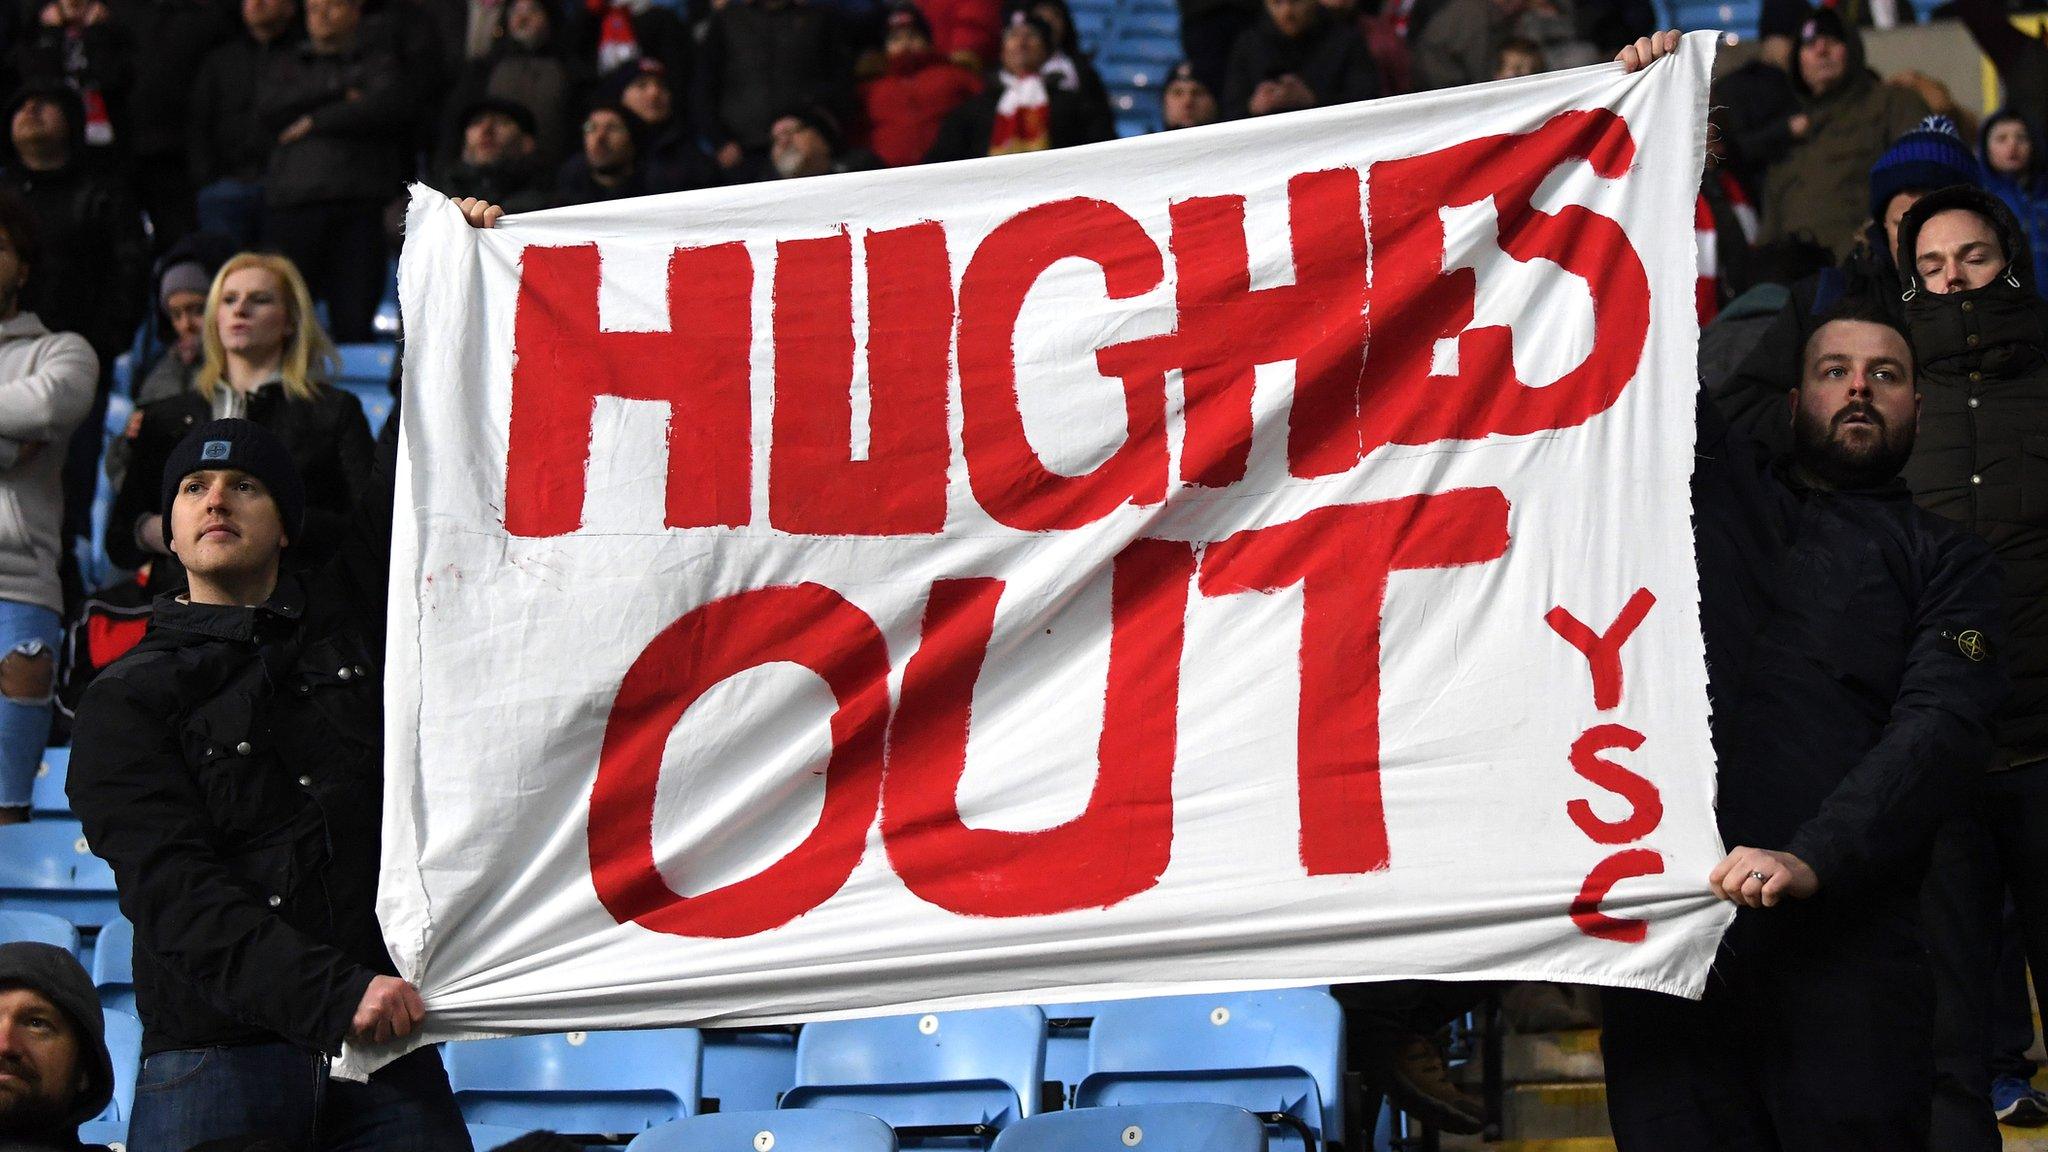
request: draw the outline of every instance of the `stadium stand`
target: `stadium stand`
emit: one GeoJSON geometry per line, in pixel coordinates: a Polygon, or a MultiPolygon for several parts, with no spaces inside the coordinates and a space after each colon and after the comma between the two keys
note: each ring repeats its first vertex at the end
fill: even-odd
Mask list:
{"type": "Polygon", "coordinates": [[[1229,1103],[1260,1114],[1280,1138],[1291,1136],[1310,1147],[1344,1137],[1343,1090],[1344,1026],[1342,1010],[1326,990],[1301,989],[1264,992],[1167,997],[1104,1004],[1090,1031],[1089,1070],[1074,1093],[1077,1107],[1188,1101],[1229,1103]]]}
{"type": "Polygon", "coordinates": [[[78,928],[62,917],[43,912],[27,911],[0,911],[0,943],[30,942],[50,944],[67,950],[76,955],[80,953],[81,939],[78,928]]]}
{"type": "Polygon", "coordinates": [[[69,747],[45,749],[34,783],[31,805],[31,817],[59,816],[69,818],[71,814],[65,787],[69,764],[69,747]]]}
{"type": "Polygon", "coordinates": [[[715,1101],[719,1112],[770,1110],[778,1106],[782,1096],[795,1082],[796,1032],[790,1028],[758,1029],[703,1029],[703,1064],[701,1092],[707,1112],[715,1101]]]}
{"type": "Polygon", "coordinates": [[[449,1043],[443,1057],[455,1095],[467,1122],[582,1134],[629,1135],[697,1112],[703,1040],[695,1029],[662,1029],[641,1031],[581,1032],[449,1043]]]}
{"type": "Polygon", "coordinates": [[[835,1109],[818,1108],[805,1110],[757,1111],[709,1114],[677,1121],[645,1131],[626,1145],[630,1152],[780,1152],[895,1152],[899,1145],[894,1130],[874,1116],[835,1109]]]}
{"type": "Polygon", "coordinates": [[[1243,1109],[1221,1104],[1179,1103],[1090,1108],[1046,1114],[1019,1122],[1002,1133],[993,1146],[993,1152],[1092,1152],[1118,1148],[1137,1149],[1141,1152],[1264,1152],[1269,1146],[1261,1119],[1243,1109]]]}
{"type": "Polygon", "coordinates": [[[123,916],[116,916],[101,929],[96,939],[92,957],[91,974],[104,1009],[134,1014],[136,1010],[133,973],[133,925],[123,916]]]}
{"type": "Polygon", "coordinates": [[[982,1138],[1040,1110],[1045,1048],[1045,1015],[1037,1007],[1011,1007],[808,1024],[797,1042],[797,1084],[783,1097],[783,1108],[834,1108],[871,1113],[888,1122],[907,1143],[929,1137],[969,1135],[982,1138]]]}
{"type": "Polygon", "coordinates": [[[114,1091],[112,1099],[100,1115],[80,1126],[79,1132],[82,1142],[88,1144],[101,1143],[120,1148],[124,1145],[142,1058],[142,1025],[136,1017],[125,1012],[109,1011],[105,1015],[105,1038],[114,1070],[114,1091]]]}
{"type": "Polygon", "coordinates": [[[41,820],[26,824],[0,826],[0,910],[40,911],[64,918],[84,931],[94,929],[118,913],[112,869],[91,852],[79,824],[63,820],[41,820]]]}

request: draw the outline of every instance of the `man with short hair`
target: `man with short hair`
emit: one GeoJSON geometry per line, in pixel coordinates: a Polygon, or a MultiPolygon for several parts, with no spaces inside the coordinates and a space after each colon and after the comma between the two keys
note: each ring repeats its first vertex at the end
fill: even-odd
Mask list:
{"type": "Polygon", "coordinates": [[[0,1147],[12,1152],[80,1152],[87,1147],[78,1141],[77,1126],[99,1114],[111,1099],[114,1083],[112,1064],[104,1038],[104,1020],[90,976],[68,950],[41,942],[0,943],[0,1147]]]}
{"type": "Polygon", "coordinates": [[[502,205],[510,212],[522,212],[547,207],[549,198],[542,186],[542,176],[537,164],[536,118],[531,110],[515,101],[496,97],[486,97],[472,103],[461,115],[462,149],[456,160],[439,171],[437,186],[450,197],[474,196],[502,205]]]}
{"type": "Polygon", "coordinates": [[[397,975],[375,914],[382,808],[382,671],[395,422],[381,443],[376,483],[331,561],[302,575],[281,573],[280,560],[304,519],[305,491],[286,446],[260,424],[231,418],[199,425],[175,448],[163,472],[162,513],[188,589],[158,597],[146,638],[93,681],[80,704],[67,793],[94,850],[113,867],[122,910],[135,925],[134,976],[144,1027],[144,1061],[129,1130],[130,1152],[179,1152],[205,1140],[261,1134],[311,1150],[374,1148],[388,1152],[464,1152],[470,1143],[435,1049],[420,1048],[356,1084],[329,1078],[329,1059],[346,1040],[381,1044],[412,1033],[426,1012],[416,989],[397,975]]]}
{"type": "Polygon", "coordinates": [[[639,118],[645,126],[639,161],[653,173],[664,190],[687,190],[718,184],[718,174],[709,156],[700,147],[692,118],[684,113],[675,79],[660,61],[644,57],[619,68],[605,80],[600,94],[603,102],[615,102],[639,118]]]}
{"type": "Polygon", "coordinates": [[[558,206],[592,203],[673,190],[662,185],[658,174],[642,161],[641,151],[646,132],[644,123],[635,115],[617,103],[598,102],[591,107],[582,124],[583,149],[564,163],[558,175],[555,202],[558,206]]]}
{"type": "Polygon", "coordinates": [[[880,166],[879,160],[866,150],[845,148],[838,122],[820,107],[795,109],[777,118],[772,127],[768,170],[763,177],[770,179],[790,179],[844,172],[870,170],[880,166]]]}
{"type": "Polygon", "coordinates": [[[1931,973],[1919,922],[1918,891],[1936,830],[1991,747],[1990,719],[2008,693],[1997,655],[2004,633],[1996,562],[1983,540],[1916,506],[1897,474],[1914,452],[1920,402],[1913,350],[1886,310],[1852,299],[1827,315],[1806,344],[1788,414],[1794,451],[1773,467],[1702,402],[1694,486],[1701,609],[1718,768],[1718,825],[1731,851],[1707,878],[1713,894],[1740,904],[1699,1002],[1641,990],[1606,989],[1603,1044],[1616,1146],[1624,1152],[1680,1152],[1775,1148],[1808,1152],[1926,1152],[1934,1083],[1931,973]]]}
{"type": "Polygon", "coordinates": [[[1216,97],[1201,81],[1190,62],[1183,61],[1176,65],[1162,91],[1161,104],[1163,130],[1171,130],[1200,126],[1216,122],[1220,115],[1220,106],[1216,97]]]}

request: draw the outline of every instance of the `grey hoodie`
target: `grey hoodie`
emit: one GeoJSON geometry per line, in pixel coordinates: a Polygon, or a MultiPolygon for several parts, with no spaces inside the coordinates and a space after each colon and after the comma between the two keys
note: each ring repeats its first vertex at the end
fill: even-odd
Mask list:
{"type": "Polygon", "coordinates": [[[61,477],[68,438],[92,406],[98,373],[98,359],[84,338],[74,333],[50,333],[34,313],[22,312],[0,324],[0,600],[37,604],[61,612],[63,603],[56,569],[61,542],[62,502],[61,477]]]}

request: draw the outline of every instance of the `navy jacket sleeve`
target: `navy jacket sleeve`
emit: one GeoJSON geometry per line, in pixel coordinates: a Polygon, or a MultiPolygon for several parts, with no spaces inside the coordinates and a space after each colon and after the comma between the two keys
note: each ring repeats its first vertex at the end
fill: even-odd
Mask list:
{"type": "Polygon", "coordinates": [[[2007,679],[1996,657],[2001,626],[2000,571],[1990,547],[1976,535],[1958,532],[1944,537],[1923,588],[1904,674],[1886,726],[1878,742],[1827,797],[1818,813],[1799,828],[1785,848],[1813,868],[1824,890],[1852,888],[1922,847],[1973,777],[1986,769],[1994,752],[1990,720],[2008,693],[2007,679]],[[1965,634],[1975,631],[1985,638],[1973,649],[1965,634]]]}
{"type": "Polygon", "coordinates": [[[216,849],[204,797],[182,758],[173,718],[143,690],[126,680],[117,666],[94,681],[81,705],[67,790],[93,850],[112,865],[123,913],[134,923],[139,944],[221,1012],[311,1049],[337,1052],[374,972],[283,922],[250,887],[237,881],[216,849]]]}

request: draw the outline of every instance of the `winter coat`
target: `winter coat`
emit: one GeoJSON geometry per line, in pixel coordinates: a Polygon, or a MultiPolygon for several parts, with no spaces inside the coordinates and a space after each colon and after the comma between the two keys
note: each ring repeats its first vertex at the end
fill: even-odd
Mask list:
{"type": "Polygon", "coordinates": [[[148,49],[136,56],[133,83],[128,93],[129,150],[138,157],[182,158],[190,125],[186,102],[200,64],[213,49],[235,38],[240,26],[235,5],[218,0],[113,0],[114,19],[148,49]]]}
{"type": "Polygon", "coordinates": [[[206,55],[192,82],[188,106],[189,166],[195,188],[226,178],[251,182],[261,178],[277,133],[264,133],[257,118],[258,97],[275,58],[297,51],[289,33],[265,44],[244,33],[206,55]]]}
{"type": "Polygon", "coordinates": [[[2015,118],[2009,111],[2002,110],[1985,119],[1979,138],[1979,156],[1987,158],[1981,170],[1984,187],[1998,196],[2014,214],[2027,236],[2034,270],[2033,283],[2039,288],[2048,285],[2048,155],[2042,151],[2048,140],[2037,127],[2021,118],[2034,144],[2032,169],[2015,179],[1993,171],[1988,162],[1988,139],[1992,128],[2002,121],[2015,118]]]}
{"type": "Polygon", "coordinates": [[[1722,165],[1737,177],[1753,198],[1761,195],[1765,173],[1797,143],[1791,129],[1790,119],[1801,111],[1799,94],[1787,71],[1755,58],[1714,82],[1709,106],[1722,110],[1726,158],[1722,165]]]}
{"type": "Polygon", "coordinates": [[[1821,882],[1816,906],[1856,902],[1911,916],[1932,835],[1991,753],[1990,720],[2008,693],[1997,653],[2002,642],[1997,564],[1983,540],[1918,507],[1902,482],[1858,491],[1818,491],[1772,465],[1703,402],[1693,485],[1701,613],[1718,769],[1717,818],[1724,843],[1790,852],[1811,867],[1821,882]]]}
{"type": "MultiPolygon", "coordinates": [[[[1920,288],[1916,277],[1907,272],[1905,313],[1917,359],[1921,410],[1918,440],[1904,474],[1920,505],[1987,539],[2004,565],[2009,636],[2005,654],[2014,685],[2013,703],[1998,719],[2001,766],[2048,759],[2048,305],[2033,288],[2031,263],[2022,257],[1988,287],[1938,295],[1920,288]]],[[[1943,195],[1970,202],[1975,210],[1998,219],[2000,233],[2017,252],[2026,252],[2024,232],[1997,198],[1976,189],[1952,189],[1943,195]]],[[[1920,218],[1916,211],[1900,228],[1900,251],[1913,252],[1920,218]]]]}
{"type": "Polygon", "coordinates": [[[551,207],[553,197],[542,170],[535,164],[508,160],[494,165],[478,166],[457,162],[443,167],[435,173],[435,188],[450,198],[474,197],[502,207],[509,213],[519,213],[551,207]]]}
{"type": "Polygon", "coordinates": [[[663,173],[644,163],[638,163],[623,183],[616,187],[607,187],[595,181],[585,155],[580,152],[571,157],[559,170],[553,200],[554,207],[604,202],[677,190],[665,184],[663,173]]]}
{"type": "Polygon", "coordinates": [[[892,57],[884,74],[862,85],[860,96],[866,118],[868,147],[890,167],[920,163],[935,141],[944,120],[951,111],[983,90],[983,81],[974,73],[930,51],[910,58],[892,57]]]}
{"type": "Polygon", "coordinates": [[[380,206],[400,193],[412,172],[410,139],[414,110],[399,55],[368,21],[352,47],[336,53],[318,53],[308,41],[272,59],[258,96],[257,126],[272,139],[303,115],[312,118],[313,131],[293,143],[272,145],[264,181],[266,205],[276,209],[346,201],[374,201],[380,206]]]}
{"type": "MultiPolygon", "coordinates": [[[[936,139],[924,159],[926,163],[984,157],[988,155],[998,106],[1002,93],[1000,84],[992,84],[979,95],[960,105],[942,122],[936,139]]],[[[1047,85],[1050,147],[1059,148],[1106,140],[1113,134],[1113,126],[1104,122],[1076,95],[1068,90],[1047,85]]]]}
{"type": "Polygon", "coordinates": [[[335,1054],[373,977],[395,974],[375,914],[382,808],[382,681],[391,502],[389,455],[377,468],[376,482],[330,562],[304,575],[283,574],[268,602],[256,607],[202,605],[160,596],[146,638],[91,683],[80,706],[66,792],[92,846],[113,868],[122,911],[135,925],[134,978],[146,1052],[285,1041],[306,1049],[335,1054]]]}
{"type": "Polygon", "coordinates": [[[34,604],[62,613],[63,598],[58,577],[58,560],[64,548],[62,474],[67,446],[74,428],[87,416],[94,399],[100,363],[88,343],[76,333],[50,333],[34,313],[21,312],[0,324],[0,600],[34,604]]]}
{"type": "Polygon", "coordinates": [[[1427,91],[1486,81],[1494,78],[1495,57],[1501,43],[1512,33],[1515,17],[1504,14],[1492,0],[1452,0],[1433,13],[1419,28],[1412,14],[1409,35],[1416,91],[1427,91]]]}
{"type": "Polygon", "coordinates": [[[841,114],[852,104],[852,59],[835,9],[801,2],[764,3],[760,0],[737,0],[715,11],[704,26],[692,103],[701,135],[718,147],[732,141],[751,151],[766,148],[774,119],[791,109],[816,104],[841,114]]]}
{"type": "MultiPolygon", "coordinates": [[[[245,416],[275,433],[284,442],[304,482],[307,497],[304,527],[284,554],[287,568],[304,569],[325,561],[342,541],[345,527],[370,493],[375,448],[359,399],[345,390],[323,387],[312,401],[291,400],[276,383],[259,388],[249,398],[245,416]]],[[[190,429],[215,416],[207,398],[195,390],[145,406],[126,475],[109,514],[106,546],[109,557],[121,567],[134,568],[155,560],[160,570],[152,574],[152,588],[172,588],[183,581],[174,559],[144,552],[133,540],[136,523],[146,515],[161,513],[161,475],[172,450],[190,429]]]]}
{"type": "Polygon", "coordinates": [[[1369,51],[1351,26],[1318,18],[1317,26],[1299,37],[1284,37],[1268,18],[1262,20],[1239,36],[1230,53],[1220,113],[1226,120],[1250,116],[1248,102],[1260,82],[1290,73],[1297,75],[1313,93],[1318,107],[1374,98],[1379,94],[1378,76],[1369,51]]]}
{"type": "Polygon", "coordinates": [[[471,105],[487,97],[508,99],[522,105],[535,116],[537,155],[544,168],[556,166],[579,146],[576,118],[585,101],[592,74],[550,49],[529,50],[508,37],[500,40],[488,56],[467,65],[449,98],[443,125],[444,159],[455,159],[462,149],[462,115],[471,105]]]}
{"type": "Polygon", "coordinates": [[[1868,219],[1870,169],[1899,136],[1916,126],[1927,113],[1926,103],[1914,92],[1884,83],[1865,66],[1860,38],[1851,34],[1846,74],[1836,88],[1815,96],[1794,76],[1794,85],[1810,124],[1807,137],[1794,143],[1765,174],[1760,241],[1767,243],[1804,230],[1837,255],[1846,252],[1868,219]]]}
{"type": "Polygon", "coordinates": [[[89,169],[85,163],[76,159],[61,169],[40,173],[15,164],[0,182],[23,195],[40,226],[42,261],[32,271],[23,306],[35,312],[54,331],[76,331],[88,339],[103,364],[109,364],[128,347],[149,306],[150,254],[140,207],[124,182],[89,169]]]}

